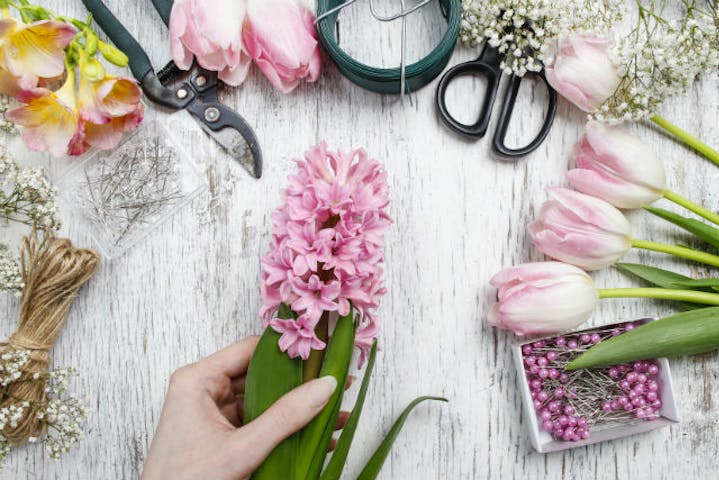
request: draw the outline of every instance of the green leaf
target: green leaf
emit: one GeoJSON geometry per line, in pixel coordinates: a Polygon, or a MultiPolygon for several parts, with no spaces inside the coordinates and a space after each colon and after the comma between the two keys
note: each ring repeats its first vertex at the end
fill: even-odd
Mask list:
{"type": "MultiPolygon", "coordinates": [[[[280,351],[278,344],[280,335],[269,326],[263,334],[255,350],[247,372],[244,405],[244,422],[249,423],[258,417],[282,396],[302,383],[302,364],[300,359],[292,359],[284,352],[280,351]]],[[[263,480],[294,479],[296,474],[295,470],[296,460],[299,448],[300,436],[298,432],[286,439],[275,448],[259,468],[252,476],[252,480],[263,480]]],[[[281,318],[292,318],[292,313],[284,304],[277,315],[281,318]]]]}
{"type": "Polygon", "coordinates": [[[707,352],[719,348],[719,307],[710,307],[681,313],[652,322],[647,323],[633,330],[603,341],[591,348],[571,362],[566,368],[570,370],[614,365],[639,360],[663,357],[676,357],[707,352]]]}
{"type": "Polygon", "coordinates": [[[376,341],[372,347],[360,390],[359,391],[355,405],[343,429],[327,466],[321,476],[321,480],[339,480],[346,462],[347,457],[357,428],[364,404],[369,385],[369,381],[374,367],[377,349],[376,341]]]}
{"type": "MultiPolygon", "coordinates": [[[[302,430],[300,448],[297,459],[297,479],[316,480],[320,476],[341,404],[346,380],[354,348],[355,328],[353,309],[347,315],[338,319],[327,346],[323,364],[319,376],[333,375],[337,380],[338,387],[323,410],[302,430]]],[[[277,477],[276,480],[291,477],[277,477]]]]}
{"type": "Polygon", "coordinates": [[[688,218],[667,210],[655,207],[647,207],[644,209],[665,220],[670,222],[691,233],[703,241],[719,249],[719,229],[706,224],[696,219],[688,218]]]}
{"type": "MultiPolygon", "coordinates": [[[[677,288],[677,285],[680,284],[693,281],[691,278],[677,273],[655,267],[631,263],[619,263],[614,265],[620,271],[634,275],[652,284],[662,288],[671,289],[677,288]]],[[[706,306],[687,302],[676,302],[684,310],[691,310],[703,308],[706,306]]],[[[687,286],[688,289],[703,290],[697,287],[691,287],[687,286]]]]}
{"type": "Polygon", "coordinates": [[[693,289],[700,289],[704,290],[709,291],[715,290],[719,285],[719,278],[707,278],[703,279],[691,279],[678,281],[674,284],[676,288],[693,289]]]}
{"type": "Polygon", "coordinates": [[[357,480],[374,480],[379,473],[384,463],[395,440],[399,434],[406,420],[413,408],[422,402],[428,400],[436,400],[445,402],[449,401],[445,398],[429,396],[424,396],[416,399],[409,404],[394,424],[387,435],[357,478],[357,480]]]}

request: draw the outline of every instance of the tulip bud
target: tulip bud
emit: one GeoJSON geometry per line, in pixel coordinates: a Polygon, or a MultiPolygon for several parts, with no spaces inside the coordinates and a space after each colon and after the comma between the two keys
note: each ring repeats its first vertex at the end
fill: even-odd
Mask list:
{"type": "Polygon", "coordinates": [[[583,271],[573,266],[557,262],[539,262],[519,265],[502,270],[491,279],[491,284],[498,289],[498,302],[491,307],[487,319],[489,324],[505,329],[511,330],[520,335],[555,333],[575,327],[588,319],[599,301],[599,295],[590,277],[583,271]]]}
{"type": "Polygon", "coordinates": [[[547,191],[551,199],[543,204],[538,219],[529,225],[529,231],[537,248],[549,257],[578,266],[586,270],[598,270],[611,265],[620,259],[632,247],[631,227],[624,215],[617,209],[603,200],[564,188],[552,188],[547,191]]]}
{"type": "Polygon", "coordinates": [[[321,68],[321,61],[314,23],[314,16],[308,8],[297,0],[249,0],[247,4],[247,19],[243,33],[243,39],[246,50],[276,90],[286,94],[296,88],[303,79],[313,82],[318,79],[321,68]]]}
{"type": "Polygon", "coordinates": [[[603,199],[620,208],[640,208],[662,197],[667,188],[665,171],[661,161],[648,146],[638,138],[619,128],[607,126],[595,121],[589,121],[586,126],[586,133],[580,142],[575,146],[573,154],[577,167],[567,173],[567,178],[574,188],[581,192],[603,199]]]}
{"type": "Polygon", "coordinates": [[[596,110],[614,93],[620,82],[620,77],[617,70],[610,57],[611,49],[613,43],[610,39],[596,37],[586,33],[573,33],[559,40],[558,50],[551,62],[546,65],[545,70],[547,79],[554,89],[585,112],[592,112],[596,110]]]}

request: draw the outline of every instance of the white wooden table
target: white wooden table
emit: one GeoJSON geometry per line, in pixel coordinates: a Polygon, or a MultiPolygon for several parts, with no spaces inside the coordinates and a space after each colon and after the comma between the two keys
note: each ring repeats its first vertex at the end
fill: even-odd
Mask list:
{"type": "MultiPolygon", "coordinates": [[[[48,461],[41,448],[31,446],[12,453],[0,479],[131,479],[139,476],[159,414],[170,372],[260,329],[259,259],[269,246],[271,212],[280,203],[279,190],[294,167],[290,159],[324,138],[334,148],[364,147],[388,167],[394,225],[388,236],[386,279],[389,292],[382,302],[381,351],[346,478],[353,478],[404,405],[418,394],[441,394],[452,400],[450,404],[425,403],[411,416],[380,476],[384,479],[653,479],[715,479],[719,463],[719,356],[712,354],[671,362],[683,420],[677,426],[626,439],[549,455],[535,454],[529,443],[510,351],[514,336],[485,326],[483,319],[495,293],[488,286],[489,277],[504,265],[543,258],[531,245],[525,229],[550,185],[562,185],[570,147],[579,138],[585,115],[561,100],[553,130],[539,150],[519,162],[506,162],[492,156],[489,139],[473,142],[456,137],[440,124],[434,108],[434,83],[416,94],[413,104],[367,92],[349,83],[326,58],[324,74],[317,84],[304,85],[287,97],[273,91],[256,69],[241,88],[223,91],[223,99],[253,124],[265,154],[265,173],[260,181],[252,180],[223,154],[196,159],[205,165],[210,189],[122,257],[106,262],[77,300],[54,351],[56,366],[74,366],[81,372],[75,388],[87,396],[92,409],[84,442],[59,462],[48,461]]],[[[719,169],[645,125],[633,125],[632,130],[652,144],[666,162],[672,188],[719,210],[719,169]]],[[[667,104],[663,113],[685,128],[719,147],[719,80],[712,74],[683,97],[667,104]]],[[[148,50],[157,67],[169,58],[164,27],[147,2],[115,0],[107,2],[148,50]]],[[[395,64],[399,54],[399,31],[371,24],[357,54],[395,64]]],[[[592,323],[669,313],[669,306],[647,301],[620,300],[603,302],[592,323]]],[[[523,88],[510,137],[518,142],[539,126],[543,97],[542,89],[523,88]]],[[[630,214],[637,235],[661,241],[676,239],[677,233],[643,213],[630,214]]],[[[456,96],[456,109],[467,119],[479,109],[478,84],[467,80],[456,96]]],[[[683,263],[671,264],[659,255],[630,253],[628,258],[699,275],[707,273],[683,263]]],[[[17,318],[17,302],[2,298],[2,332],[9,335],[17,318]]],[[[593,275],[601,286],[633,285],[631,280],[611,270],[593,275]]],[[[80,0],[53,0],[46,3],[57,11],[83,17],[80,0]]],[[[82,246],[92,241],[73,219],[62,230],[82,246]]],[[[409,30],[436,39],[438,26],[430,20],[409,30]]],[[[451,64],[472,58],[477,52],[458,48],[451,64]]],[[[364,28],[363,7],[347,14],[364,28]]],[[[409,51],[427,47],[414,40],[409,51]]],[[[356,38],[344,31],[343,42],[356,38]]]]}

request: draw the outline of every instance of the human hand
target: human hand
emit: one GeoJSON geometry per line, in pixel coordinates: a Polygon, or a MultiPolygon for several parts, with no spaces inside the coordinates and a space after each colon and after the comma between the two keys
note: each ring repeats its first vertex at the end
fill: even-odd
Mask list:
{"type": "MultiPolygon", "coordinates": [[[[308,382],[287,393],[262,415],[247,425],[241,426],[242,410],[242,397],[237,394],[244,390],[245,374],[259,337],[249,337],[193,364],[178,369],[171,378],[159,423],[149,451],[142,475],[142,480],[229,480],[246,479],[281,441],[302,428],[323,409],[337,386],[336,378],[329,376],[308,382]]],[[[338,427],[346,420],[346,414],[341,416],[338,427]]]]}

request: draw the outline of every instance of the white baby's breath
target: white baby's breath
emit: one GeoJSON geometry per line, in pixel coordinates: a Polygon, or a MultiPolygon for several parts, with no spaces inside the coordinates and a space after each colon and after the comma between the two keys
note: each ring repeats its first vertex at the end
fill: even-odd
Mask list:
{"type": "Polygon", "coordinates": [[[602,34],[611,29],[622,17],[621,2],[617,0],[462,0],[462,17],[460,39],[465,44],[476,45],[486,40],[490,45],[497,48],[504,57],[500,66],[507,72],[522,76],[528,72],[539,72],[547,60],[557,39],[572,31],[581,31],[602,34]]]}
{"type": "Polygon", "coordinates": [[[617,61],[622,79],[616,91],[600,108],[594,116],[599,120],[615,123],[645,119],[657,113],[662,103],[671,96],[685,93],[688,87],[702,74],[716,69],[719,64],[719,5],[715,0],[686,0],[676,3],[680,8],[672,10],[664,8],[664,2],[657,0],[636,1],[636,26],[630,34],[622,37],[618,42],[616,48],[617,61]]]}

